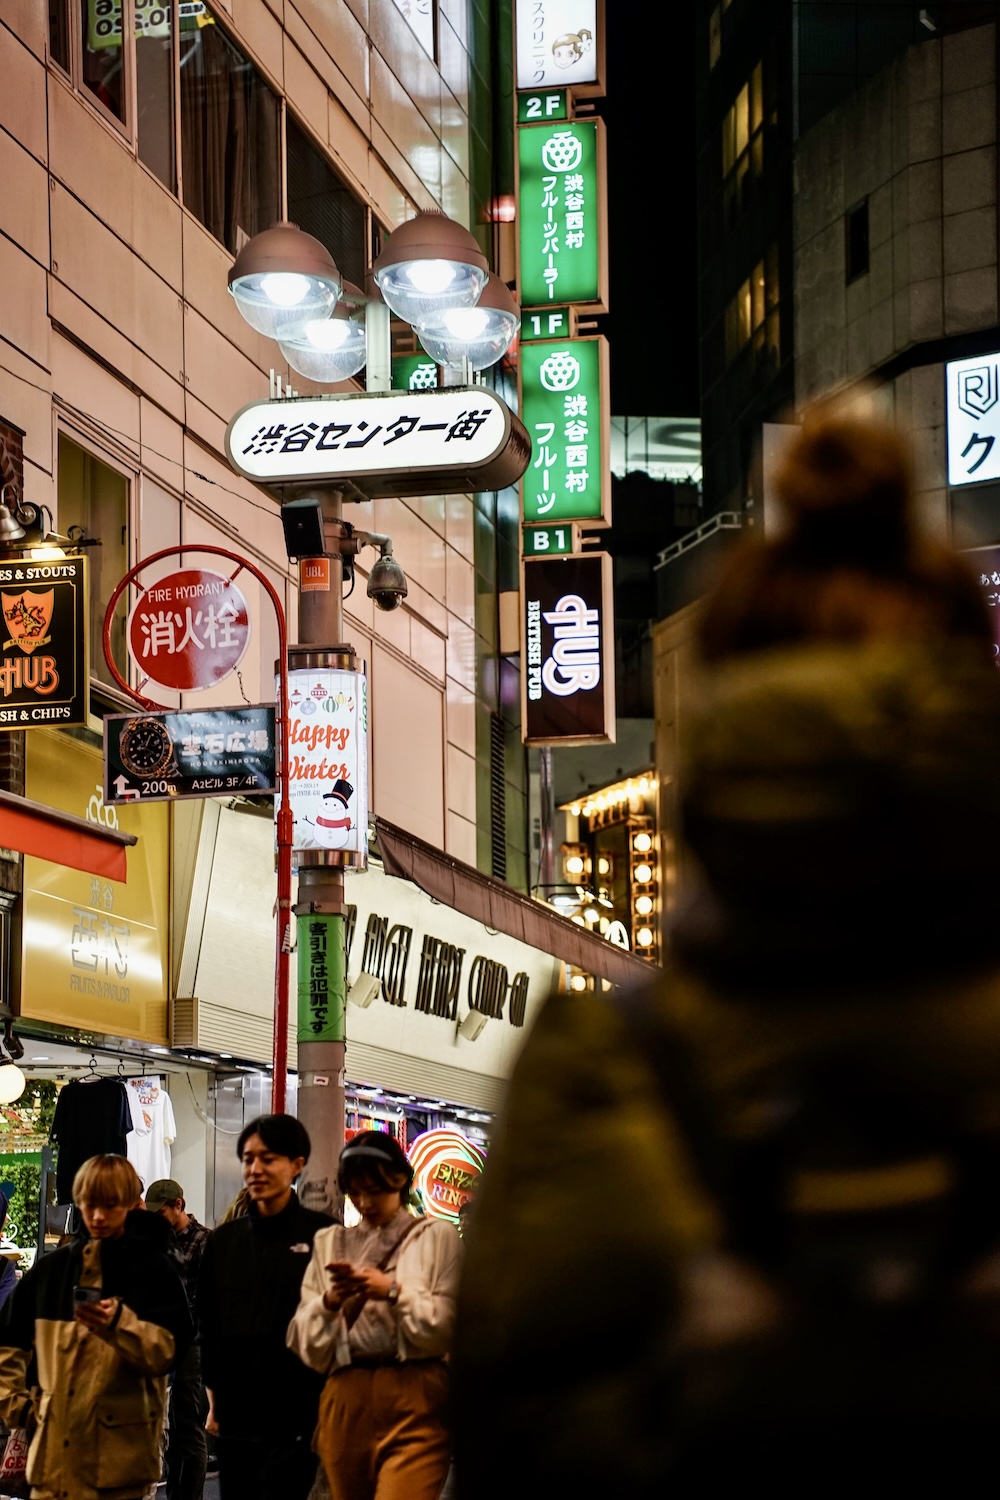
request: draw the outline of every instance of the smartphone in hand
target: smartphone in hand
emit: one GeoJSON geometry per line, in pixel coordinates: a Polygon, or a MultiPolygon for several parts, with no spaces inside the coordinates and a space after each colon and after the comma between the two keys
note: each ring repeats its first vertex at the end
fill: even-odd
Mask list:
{"type": "Polygon", "coordinates": [[[101,1302],[103,1298],[103,1292],[101,1288],[96,1287],[76,1285],[73,1289],[73,1301],[75,1306],[101,1302]]]}

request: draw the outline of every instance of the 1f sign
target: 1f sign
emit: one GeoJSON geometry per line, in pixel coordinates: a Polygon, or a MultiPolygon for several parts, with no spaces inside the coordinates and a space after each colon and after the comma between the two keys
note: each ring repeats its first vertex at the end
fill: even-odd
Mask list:
{"type": "Polygon", "coordinates": [[[997,479],[1000,475],[1000,353],[950,363],[946,366],[948,467],[949,483],[954,486],[997,479]]]}

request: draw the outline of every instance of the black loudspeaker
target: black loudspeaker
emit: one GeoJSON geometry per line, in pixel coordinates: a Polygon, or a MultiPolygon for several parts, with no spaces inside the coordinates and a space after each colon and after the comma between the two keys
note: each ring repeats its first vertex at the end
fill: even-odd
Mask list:
{"type": "Polygon", "coordinates": [[[287,502],[281,506],[281,516],[286,552],[289,559],[322,556],[325,552],[321,503],[317,500],[303,499],[287,502]]]}

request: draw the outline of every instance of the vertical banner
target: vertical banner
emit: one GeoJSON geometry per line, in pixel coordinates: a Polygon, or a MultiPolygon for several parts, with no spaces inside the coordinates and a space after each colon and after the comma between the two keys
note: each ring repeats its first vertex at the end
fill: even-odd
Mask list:
{"type": "Polygon", "coordinates": [[[335,668],[313,667],[289,671],[289,794],[293,820],[293,857],[312,851],[341,851],[358,857],[343,863],[363,863],[367,853],[368,803],[367,768],[367,683],[364,673],[335,668]]]}
{"type": "Polygon", "coordinates": [[[345,1041],[346,965],[343,916],[317,913],[297,917],[297,1042],[341,1042],[345,1041]]]}
{"type": "Polygon", "coordinates": [[[522,519],[525,524],[585,521],[592,527],[609,525],[611,496],[608,349],[607,340],[601,337],[521,344],[520,350],[521,416],[532,442],[532,458],[522,478],[522,519]]]}
{"type": "Polygon", "coordinates": [[[587,93],[603,92],[604,56],[603,0],[515,0],[517,90],[534,90],[551,86],[568,87],[587,93]]]}
{"type": "Polygon", "coordinates": [[[519,282],[521,305],[525,308],[571,303],[593,305],[593,311],[607,311],[607,253],[604,203],[606,178],[604,124],[600,119],[518,127],[518,168],[519,282]]]}
{"type": "Polygon", "coordinates": [[[522,562],[523,627],[522,632],[522,739],[529,745],[572,745],[615,742],[614,646],[611,557],[606,552],[522,562]]]}

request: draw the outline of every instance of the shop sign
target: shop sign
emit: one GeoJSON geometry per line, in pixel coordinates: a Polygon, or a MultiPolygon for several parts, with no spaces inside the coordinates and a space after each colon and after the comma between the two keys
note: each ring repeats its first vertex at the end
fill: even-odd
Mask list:
{"type": "Polygon", "coordinates": [[[435,59],[434,32],[434,0],[395,0],[396,6],[431,59],[435,59]]]}
{"type": "Polygon", "coordinates": [[[570,318],[570,311],[568,307],[560,307],[521,314],[520,342],[533,342],[541,339],[550,340],[570,338],[572,332],[570,318]]]}
{"type": "Polygon", "coordinates": [[[561,527],[541,527],[535,526],[525,527],[523,531],[523,550],[526,557],[566,555],[577,550],[578,531],[575,525],[569,524],[561,527]]]}
{"type": "Polygon", "coordinates": [[[987,606],[990,610],[993,624],[995,662],[1000,666],[1000,546],[990,546],[967,550],[964,554],[975,571],[987,606]]]}
{"type": "Polygon", "coordinates": [[[614,652],[611,559],[605,552],[588,555],[523,562],[522,735],[525,744],[566,745],[615,741],[614,652]]]}
{"type": "Polygon", "coordinates": [[[273,793],[276,785],[275,710],[268,706],[107,716],[104,721],[104,796],[106,804],[224,795],[273,793]]]}
{"type": "Polygon", "coordinates": [[[289,791],[293,822],[293,852],[318,850],[351,852],[365,858],[367,851],[368,809],[367,766],[367,681],[363,672],[326,668],[307,668],[289,671],[289,791]]]}
{"type": "Polygon", "coordinates": [[[214,687],[240,665],[249,644],[251,632],[249,606],[240,588],[228,577],[213,571],[199,568],[179,570],[150,585],[140,594],[128,617],[126,637],[131,655],[145,681],[151,681],[172,691],[183,692],[214,687]]]}
{"type": "Polygon", "coordinates": [[[517,94],[517,124],[541,123],[548,121],[562,121],[569,117],[568,94],[565,88],[545,91],[522,92],[517,94]]]}
{"type": "Polygon", "coordinates": [[[43,562],[19,561],[0,564],[0,602],[3,612],[3,639],[0,651],[0,729],[11,730],[44,724],[79,725],[87,723],[89,686],[86,558],[75,557],[43,562]]]}
{"type": "Polygon", "coordinates": [[[595,526],[610,525],[610,439],[607,400],[607,341],[602,337],[548,343],[540,342],[521,346],[520,357],[521,411],[533,444],[532,458],[522,480],[523,520],[526,524],[580,520],[595,526]]]}
{"type": "Polygon", "coordinates": [[[572,303],[606,305],[605,232],[603,209],[605,175],[603,121],[595,119],[540,126],[518,127],[519,184],[518,189],[519,253],[518,283],[523,308],[572,303]]]}
{"type": "Polygon", "coordinates": [[[946,414],[949,485],[954,486],[1000,479],[1000,353],[949,362],[946,366],[946,414]]]}
{"type": "Polygon", "coordinates": [[[480,1147],[455,1129],[439,1128],[417,1135],[406,1154],[414,1171],[414,1186],[427,1216],[458,1225],[461,1209],[475,1197],[485,1163],[485,1154],[480,1147]]]}
{"type": "MultiPolygon", "coordinates": [[[[122,39],[122,0],[87,0],[88,49],[92,51],[120,46],[122,39]]],[[[168,39],[170,35],[171,0],[133,0],[135,38],[168,39]]],[[[179,15],[182,30],[214,23],[204,0],[179,0],[179,15]]]]}
{"type": "Polygon", "coordinates": [[[598,78],[598,0],[515,0],[517,86],[518,90],[539,90],[554,84],[566,86],[595,83],[598,78]]]}
{"type": "Polygon", "coordinates": [[[95,825],[135,834],[139,840],[129,853],[127,883],[103,879],[27,855],[24,861],[22,1014],[33,1019],[159,1044],[168,1042],[169,809],[162,806],[108,806],[104,799],[101,750],[47,728],[26,738],[25,792],[29,798],[87,819],[95,825]]]}
{"type": "Polygon", "coordinates": [[[330,914],[314,913],[298,921],[297,928],[297,965],[298,987],[297,1035],[298,1042],[341,1042],[345,1040],[346,962],[341,918],[330,914]]]}
{"type": "Polygon", "coordinates": [[[226,435],[226,452],[234,468],[250,479],[275,484],[306,479],[349,481],[368,498],[464,492],[502,488],[519,480],[530,458],[530,441],[521,423],[500,398],[484,386],[336,395],[318,398],[296,398],[258,403],[242,408],[231,420],[226,435]]]}
{"type": "Polygon", "coordinates": [[[398,391],[417,391],[438,389],[438,365],[427,354],[422,354],[393,357],[391,361],[392,389],[398,391]]]}

